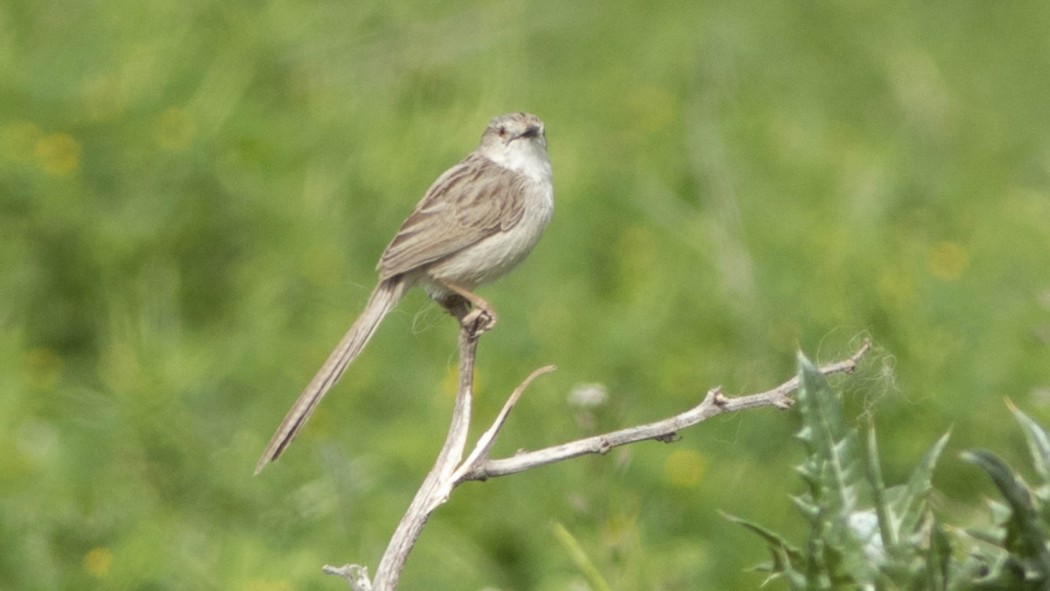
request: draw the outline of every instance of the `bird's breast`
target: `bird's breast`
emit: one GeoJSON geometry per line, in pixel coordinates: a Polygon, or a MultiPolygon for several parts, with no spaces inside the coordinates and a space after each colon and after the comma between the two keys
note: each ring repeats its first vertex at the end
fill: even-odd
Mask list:
{"type": "Polygon", "coordinates": [[[530,179],[523,186],[524,205],[521,217],[516,223],[493,234],[430,266],[426,273],[430,278],[454,283],[469,289],[481,284],[490,282],[502,277],[525,259],[539,240],[553,213],[553,189],[550,182],[537,182],[530,179]]]}

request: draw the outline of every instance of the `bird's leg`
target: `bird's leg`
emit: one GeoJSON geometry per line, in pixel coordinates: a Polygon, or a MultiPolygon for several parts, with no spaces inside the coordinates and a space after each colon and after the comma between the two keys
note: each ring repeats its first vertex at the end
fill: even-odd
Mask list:
{"type": "Polygon", "coordinates": [[[462,327],[470,332],[472,336],[476,337],[492,329],[497,321],[497,315],[487,301],[469,290],[451,283],[443,283],[441,284],[453,294],[441,300],[442,306],[458,319],[462,327]]]}
{"type": "Polygon", "coordinates": [[[465,316],[470,312],[471,308],[470,302],[457,294],[454,293],[435,299],[448,313],[462,323],[465,316]]]}

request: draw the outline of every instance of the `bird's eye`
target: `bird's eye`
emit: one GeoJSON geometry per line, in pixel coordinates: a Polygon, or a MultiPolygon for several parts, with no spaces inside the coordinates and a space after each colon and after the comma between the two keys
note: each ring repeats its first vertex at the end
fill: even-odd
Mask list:
{"type": "Polygon", "coordinates": [[[501,137],[506,135],[506,127],[504,126],[500,126],[498,133],[501,137]]]}

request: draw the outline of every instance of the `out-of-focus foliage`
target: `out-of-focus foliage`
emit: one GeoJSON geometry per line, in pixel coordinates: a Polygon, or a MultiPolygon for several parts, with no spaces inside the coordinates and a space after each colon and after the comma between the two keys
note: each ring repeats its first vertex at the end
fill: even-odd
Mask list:
{"type": "Polygon", "coordinates": [[[1050,438],[1044,428],[1015,407],[1012,412],[1024,431],[1031,463],[1034,468],[1037,486],[1030,486],[1021,475],[998,456],[986,450],[972,450],[965,453],[963,458],[983,469],[993,481],[1003,500],[988,501],[992,514],[998,519],[994,529],[975,529],[969,533],[972,537],[970,563],[980,576],[973,588],[993,590],[1045,589],[1050,582],[1050,494],[1050,438]]]}
{"type": "Polygon", "coordinates": [[[987,501],[994,519],[992,525],[969,530],[949,525],[951,517],[935,517],[928,501],[936,492],[932,485],[933,471],[949,437],[941,437],[927,453],[904,485],[887,487],[883,481],[874,430],[870,428],[866,453],[860,449],[858,431],[846,423],[841,400],[809,361],[801,359],[799,401],[804,424],[799,434],[808,454],[798,470],[806,484],[806,492],[793,499],[811,527],[805,545],[793,545],[785,537],[751,521],[735,517],[729,518],[764,538],[773,559],[758,569],[798,590],[866,589],[937,590],[998,590],[1045,589],[1050,578],[1050,552],[1046,503],[1050,486],[1050,435],[1036,422],[1016,408],[1012,411],[1023,429],[1039,484],[1029,487],[1021,475],[995,454],[983,450],[965,451],[963,458],[979,466],[991,477],[1003,501],[987,501]]]}
{"type": "Polygon", "coordinates": [[[847,424],[841,400],[812,363],[801,357],[799,403],[803,424],[798,436],[806,448],[806,459],[797,469],[806,484],[806,491],[793,499],[810,526],[809,536],[802,548],[791,544],[782,536],[750,521],[732,518],[765,539],[774,560],[761,568],[775,578],[783,578],[793,590],[865,589],[896,589],[929,590],[955,588],[974,571],[953,560],[944,527],[933,515],[929,506],[934,468],[949,438],[943,435],[926,454],[904,484],[888,487],[884,483],[874,428],[869,428],[866,450],[862,445],[857,428],[847,424]]]}
{"type": "MultiPolygon", "coordinates": [[[[887,481],[902,481],[914,458],[950,426],[953,446],[995,448],[1013,465],[1024,450],[1005,447],[1013,428],[998,409],[1008,395],[1042,421],[1050,414],[1050,35],[1050,4],[1034,0],[1005,3],[839,2],[336,2],[331,0],[94,2],[0,2],[0,449],[0,589],[315,588],[321,563],[375,562],[440,443],[451,404],[456,330],[420,293],[405,300],[280,462],[251,479],[254,461],[278,420],[357,312],[372,287],[376,257],[431,180],[473,147],[488,117],[509,110],[533,110],[546,120],[558,192],[555,219],[535,253],[515,274],[482,292],[500,312],[501,324],[481,343],[478,418],[491,417],[522,376],[551,362],[561,370],[531,387],[502,435],[499,454],[665,416],[694,404],[715,383],[735,393],[763,389],[791,375],[797,347],[837,358],[864,331],[883,347],[881,357],[847,382],[847,410],[874,410],[880,429],[887,481]],[[608,393],[603,406],[580,409],[568,397],[594,383],[608,393]]],[[[589,584],[550,524],[558,523],[613,589],[753,588],[763,577],[745,569],[763,555],[751,536],[718,517],[719,508],[788,533],[798,527],[780,493],[794,484],[796,414],[756,410],[696,429],[673,446],[643,445],[458,490],[427,527],[403,578],[405,589],[558,589],[589,584]]],[[[938,488],[965,506],[992,489],[950,452],[937,470],[938,488]]]]}

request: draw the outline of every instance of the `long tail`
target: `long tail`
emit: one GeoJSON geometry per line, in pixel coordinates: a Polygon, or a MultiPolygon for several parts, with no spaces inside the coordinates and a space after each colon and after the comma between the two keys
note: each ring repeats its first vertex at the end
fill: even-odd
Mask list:
{"type": "Polygon", "coordinates": [[[329,389],[337,382],[348,366],[361,352],[376,330],[381,321],[395,306],[403,296],[406,286],[402,278],[397,277],[380,282],[374,290],[366,306],[323,365],[295,402],[272,437],[256,466],[256,475],[270,462],[275,461],[298,433],[329,389]]]}

